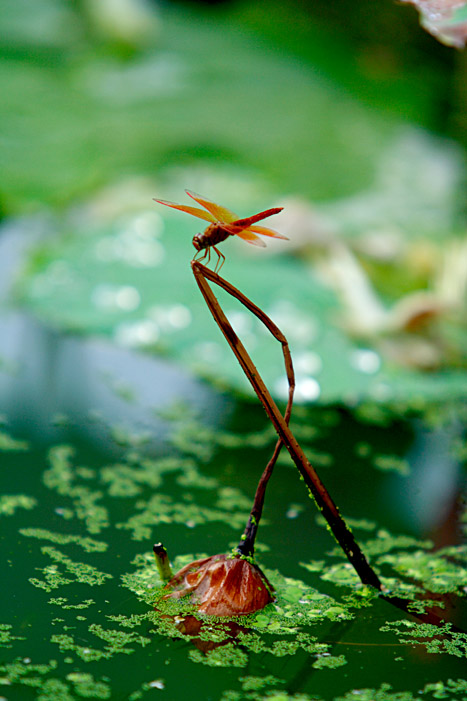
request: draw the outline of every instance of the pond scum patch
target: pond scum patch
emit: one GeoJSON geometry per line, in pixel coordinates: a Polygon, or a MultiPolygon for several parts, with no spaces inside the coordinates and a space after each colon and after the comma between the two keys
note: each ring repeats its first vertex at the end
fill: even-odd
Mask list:
{"type": "MultiPolygon", "coordinates": [[[[229,618],[204,617],[185,600],[163,599],[164,592],[150,546],[156,534],[180,531],[182,535],[220,531],[223,539],[247,519],[249,500],[238,484],[231,486],[215,477],[204,461],[224,460],[222,450],[247,450],[262,456],[274,438],[268,429],[256,434],[197,431],[193,415],[183,441],[178,417],[171,456],[150,459],[129,441],[115,465],[96,458],[91,466],[81,461],[79,445],[61,444],[50,447],[38,485],[27,490],[38,503],[31,510],[19,508],[2,520],[5,536],[14,546],[7,556],[5,573],[14,572],[14,586],[23,605],[4,609],[0,627],[0,697],[10,700],[69,701],[79,699],[149,699],[160,693],[172,700],[181,674],[218,690],[211,693],[214,701],[358,701],[419,701],[467,698],[467,682],[463,677],[467,645],[466,634],[449,625],[453,603],[465,599],[467,547],[457,544],[435,550],[432,541],[392,533],[367,519],[348,519],[389,592],[410,601],[415,614],[436,609],[447,621],[442,627],[426,624],[388,605],[372,588],[363,586],[337,547],[319,559],[302,562],[303,579],[263,568],[276,593],[276,600],[254,614],[229,618]],[[365,684],[361,664],[375,665],[380,657],[384,660],[378,684],[365,684]],[[404,664],[415,670],[416,680],[395,681],[404,664]],[[417,673],[413,655],[419,651],[430,660],[429,673],[425,662],[417,673]],[[199,447],[181,450],[189,435],[195,435],[199,447]]],[[[340,414],[333,412],[307,436],[304,410],[294,419],[319,453],[338,423],[340,414]]],[[[1,452],[4,471],[22,454],[29,474],[28,450],[1,452]]],[[[175,558],[176,569],[207,553],[198,551],[175,558]]],[[[325,526],[318,516],[316,529],[325,526]]],[[[269,526],[264,527],[266,543],[269,526]]]]}

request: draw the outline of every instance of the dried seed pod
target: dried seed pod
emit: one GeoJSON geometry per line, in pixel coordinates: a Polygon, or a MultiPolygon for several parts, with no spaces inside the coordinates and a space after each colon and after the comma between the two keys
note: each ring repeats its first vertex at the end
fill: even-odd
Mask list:
{"type": "Polygon", "coordinates": [[[221,616],[229,616],[247,614],[261,609],[274,600],[274,589],[260,569],[248,560],[235,555],[220,554],[192,562],[181,569],[166,585],[165,589],[173,589],[163,598],[179,598],[190,595],[192,603],[196,604],[200,612],[210,615],[221,616]]]}

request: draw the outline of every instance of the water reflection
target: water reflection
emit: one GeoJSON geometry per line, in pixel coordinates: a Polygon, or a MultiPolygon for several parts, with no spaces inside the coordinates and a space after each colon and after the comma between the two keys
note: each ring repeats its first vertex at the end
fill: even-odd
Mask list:
{"type": "Polygon", "coordinates": [[[230,413],[230,402],[223,396],[168,361],[139,354],[119,348],[104,340],[82,338],[59,333],[24,315],[11,312],[0,316],[0,412],[6,415],[10,424],[43,442],[53,439],[59,429],[51,424],[51,418],[57,415],[66,416],[77,432],[83,434],[106,449],[115,450],[115,444],[110,438],[108,428],[117,425],[126,426],[130,433],[149,432],[152,438],[152,450],[157,450],[157,441],[165,432],[165,423],[156,413],[180,400],[201,413],[215,427],[230,413]],[[105,416],[105,424],[90,420],[90,411],[95,416],[105,416]]]}

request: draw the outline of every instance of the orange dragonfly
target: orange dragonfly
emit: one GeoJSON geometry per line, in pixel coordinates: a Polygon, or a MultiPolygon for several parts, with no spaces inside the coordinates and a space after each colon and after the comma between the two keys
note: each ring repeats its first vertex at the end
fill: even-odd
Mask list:
{"type": "Polygon", "coordinates": [[[221,206],[206,198],[186,189],[187,194],[206,209],[185,205],[181,205],[163,200],[153,199],[159,203],[177,209],[209,222],[210,224],[203,233],[198,234],[193,237],[192,242],[196,250],[194,260],[200,251],[205,251],[200,260],[207,258],[209,263],[212,248],[219,258],[216,263],[215,270],[220,269],[225,261],[225,256],[218,250],[217,245],[225,240],[230,236],[236,235],[251,244],[264,247],[266,245],[258,235],[282,239],[288,238],[271,229],[261,226],[255,226],[257,222],[282,211],[282,207],[272,208],[242,219],[226,208],[221,206]]]}

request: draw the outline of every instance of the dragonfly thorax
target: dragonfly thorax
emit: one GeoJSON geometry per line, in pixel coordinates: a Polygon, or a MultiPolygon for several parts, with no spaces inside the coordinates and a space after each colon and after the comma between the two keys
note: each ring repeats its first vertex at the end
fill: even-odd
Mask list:
{"type": "Polygon", "coordinates": [[[204,232],[193,237],[192,241],[193,245],[197,251],[211,247],[209,246],[214,246],[228,238],[231,234],[230,232],[218,224],[210,224],[204,232]]]}

